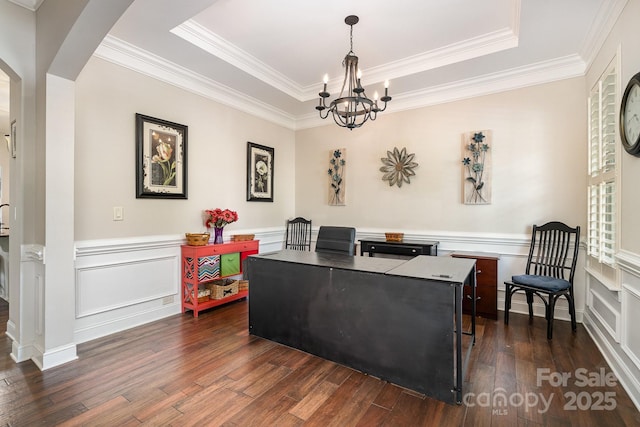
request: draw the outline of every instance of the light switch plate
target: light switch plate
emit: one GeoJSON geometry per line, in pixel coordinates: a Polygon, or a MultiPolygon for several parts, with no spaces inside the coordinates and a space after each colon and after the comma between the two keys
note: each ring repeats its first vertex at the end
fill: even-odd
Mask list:
{"type": "Polygon", "coordinates": [[[114,207],[113,210],[113,220],[116,221],[123,221],[124,218],[123,213],[123,207],[114,207]]]}

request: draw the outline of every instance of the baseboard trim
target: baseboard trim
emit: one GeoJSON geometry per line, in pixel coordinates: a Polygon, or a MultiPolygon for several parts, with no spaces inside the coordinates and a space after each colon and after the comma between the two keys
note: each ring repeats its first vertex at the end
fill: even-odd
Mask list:
{"type": "Polygon", "coordinates": [[[82,343],[148,323],[162,319],[172,315],[178,314],[182,311],[179,303],[173,303],[143,311],[137,312],[132,315],[116,318],[100,323],[93,324],[85,328],[79,328],[74,331],[75,343],[82,343]]]}
{"type": "Polygon", "coordinates": [[[75,342],[74,343],[63,346],[43,352],[39,350],[31,358],[41,371],[49,369],[78,359],[75,342]]]}

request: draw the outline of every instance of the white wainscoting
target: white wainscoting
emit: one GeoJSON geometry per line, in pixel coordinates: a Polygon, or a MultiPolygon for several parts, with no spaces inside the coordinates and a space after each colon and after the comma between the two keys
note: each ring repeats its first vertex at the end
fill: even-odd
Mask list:
{"type": "MultiPolygon", "coordinates": [[[[185,243],[184,236],[169,235],[171,236],[148,236],[137,238],[94,240],[76,242],[75,286],[76,302],[76,321],[74,335],[76,343],[84,342],[169,316],[181,313],[180,298],[181,269],[180,246],[185,243]]],[[[283,227],[258,230],[242,230],[237,233],[253,233],[260,241],[260,253],[281,250],[284,231],[283,227]]]]}
{"type": "Polygon", "coordinates": [[[607,290],[599,290],[597,287],[591,286],[587,295],[587,305],[590,309],[590,314],[596,319],[597,319],[604,329],[616,342],[620,342],[621,321],[620,310],[615,305],[608,301],[607,297],[604,294],[607,290]]]}
{"type": "Polygon", "coordinates": [[[640,332],[636,326],[640,321],[640,256],[623,251],[616,256],[621,274],[621,287],[618,291],[602,284],[596,276],[588,275],[587,280],[587,305],[585,312],[584,325],[616,376],[625,389],[636,406],[640,409],[640,332]]]}
{"type": "Polygon", "coordinates": [[[104,263],[96,266],[85,266],[76,268],[76,318],[81,318],[119,309],[131,305],[175,295],[176,291],[176,282],[180,279],[178,275],[180,261],[179,254],[171,249],[165,256],[155,253],[149,253],[147,258],[104,263]]]}
{"type": "Polygon", "coordinates": [[[640,369],[640,328],[637,327],[638,313],[640,313],[640,290],[623,283],[622,296],[622,302],[621,307],[623,319],[623,324],[621,333],[622,337],[621,343],[623,349],[633,362],[636,367],[640,369]]]}

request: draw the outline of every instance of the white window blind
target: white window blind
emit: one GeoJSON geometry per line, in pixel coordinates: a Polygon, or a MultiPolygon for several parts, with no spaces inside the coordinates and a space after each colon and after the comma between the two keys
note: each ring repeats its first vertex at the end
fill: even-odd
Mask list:
{"type": "Polygon", "coordinates": [[[588,189],[588,228],[587,232],[588,236],[588,254],[599,259],[600,250],[599,247],[599,208],[599,185],[590,185],[588,189]]]}
{"type": "Polygon", "coordinates": [[[588,104],[589,136],[589,172],[588,203],[588,254],[601,263],[613,265],[615,260],[616,242],[616,133],[617,125],[616,108],[618,95],[615,62],[614,60],[591,91],[588,104]]]}
{"type": "Polygon", "coordinates": [[[616,217],[615,207],[616,193],[615,195],[616,188],[615,181],[605,182],[600,184],[600,193],[599,208],[601,209],[599,217],[600,221],[600,261],[613,266],[614,261],[615,247],[616,225],[615,221],[616,217]]]}

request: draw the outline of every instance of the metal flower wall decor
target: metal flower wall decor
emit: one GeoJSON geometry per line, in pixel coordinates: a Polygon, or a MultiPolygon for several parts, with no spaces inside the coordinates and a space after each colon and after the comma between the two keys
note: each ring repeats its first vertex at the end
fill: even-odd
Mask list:
{"type": "Polygon", "coordinates": [[[330,157],[328,173],[329,179],[329,205],[334,206],[344,206],[346,201],[346,148],[334,149],[330,157]]]}
{"type": "Polygon", "coordinates": [[[463,182],[463,203],[468,204],[491,204],[491,153],[490,148],[491,130],[485,130],[483,131],[476,131],[463,134],[462,146],[463,182]]]}
{"type": "Polygon", "coordinates": [[[397,185],[398,187],[402,187],[403,181],[410,185],[410,177],[415,175],[414,168],[418,167],[418,163],[413,161],[415,153],[408,154],[406,147],[400,150],[396,147],[391,151],[387,151],[387,157],[380,158],[384,166],[380,167],[380,171],[383,172],[382,180],[388,182],[389,186],[397,185]]]}

